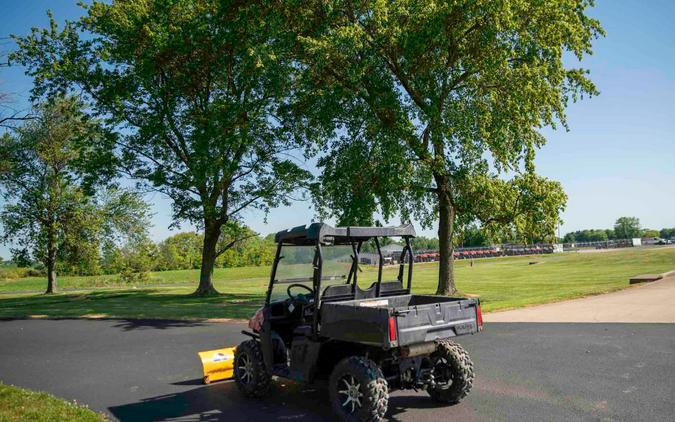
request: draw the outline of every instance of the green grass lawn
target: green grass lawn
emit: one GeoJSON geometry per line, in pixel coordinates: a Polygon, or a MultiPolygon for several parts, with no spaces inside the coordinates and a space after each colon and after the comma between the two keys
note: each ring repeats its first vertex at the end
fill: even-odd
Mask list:
{"type": "Polygon", "coordinates": [[[81,422],[100,422],[108,420],[102,414],[96,413],[86,408],[55,397],[46,393],[32,391],[0,383],[0,421],[7,422],[13,422],[34,421],[39,422],[58,421],[81,422]]]}
{"type": "MultiPolygon", "coordinates": [[[[486,312],[567,299],[617,290],[628,286],[629,277],[644,273],[659,273],[675,269],[675,248],[637,248],[598,253],[574,253],[475,260],[472,267],[469,261],[456,261],[456,275],[458,288],[462,293],[479,295],[486,312]]],[[[188,295],[196,288],[197,270],[154,273],[151,281],[156,284],[177,284],[173,287],[113,288],[91,291],[63,293],[51,296],[31,294],[0,295],[0,317],[25,317],[31,315],[40,315],[48,317],[72,317],[83,316],[153,318],[247,318],[262,303],[268,281],[269,267],[217,269],[214,274],[215,286],[222,294],[214,297],[200,298],[188,295]]],[[[413,289],[415,293],[435,293],[438,268],[437,263],[417,264],[414,268],[413,289]]],[[[106,285],[100,281],[106,277],[65,277],[60,280],[60,287],[88,288],[106,285]]],[[[44,288],[45,280],[21,279],[0,284],[0,291],[8,291],[44,288]]],[[[376,277],[375,268],[365,268],[359,276],[363,286],[369,285],[376,277]]],[[[398,268],[387,268],[383,279],[393,279],[398,268]]]]}
{"type": "MultiPolygon", "coordinates": [[[[133,286],[120,281],[118,275],[103,275],[99,276],[64,276],[58,278],[58,287],[67,289],[114,288],[128,288],[133,286]]],[[[259,279],[268,278],[270,270],[268,267],[241,267],[239,268],[215,268],[214,273],[214,279],[218,282],[229,282],[233,280],[245,281],[250,278],[259,279]]],[[[177,270],[173,271],[151,272],[150,278],[145,285],[183,284],[196,283],[199,277],[199,270],[177,270]]],[[[0,280],[0,292],[6,291],[44,290],[46,286],[46,281],[44,277],[29,277],[17,279],[0,280]]]]}

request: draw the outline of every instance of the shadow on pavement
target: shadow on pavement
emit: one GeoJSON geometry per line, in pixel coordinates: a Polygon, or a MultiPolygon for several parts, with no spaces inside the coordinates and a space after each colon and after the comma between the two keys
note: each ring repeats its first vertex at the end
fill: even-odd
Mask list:
{"type": "Polygon", "coordinates": [[[23,317],[0,317],[0,321],[12,322],[13,321],[29,321],[33,320],[48,321],[111,321],[116,323],[110,326],[114,328],[118,328],[124,331],[129,331],[137,329],[161,329],[197,327],[207,325],[209,322],[205,320],[178,320],[156,319],[126,319],[102,317],[81,318],[77,317],[51,317],[43,316],[35,318],[23,317]]]}
{"type": "MultiPolygon", "coordinates": [[[[108,408],[109,412],[122,422],[154,420],[223,421],[300,420],[320,421],[335,420],[328,398],[328,391],[324,388],[310,389],[294,383],[274,383],[272,392],[267,398],[259,400],[246,398],[238,390],[233,381],[227,381],[182,392],[143,399],[138,402],[108,408]]],[[[399,420],[397,416],[413,409],[426,409],[431,410],[444,407],[433,402],[426,394],[410,395],[398,395],[390,396],[389,407],[386,419],[393,421],[399,420]]],[[[473,413],[468,406],[452,406],[452,414],[472,419],[473,413]]],[[[201,379],[173,383],[173,385],[192,385],[201,384],[201,379]]]]}
{"type": "Polygon", "coordinates": [[[190,327],[202,326],[206,324],[203,322],[191,320],[171,320],[143,319],[120,319],[118,324],[113,325],[114,328],[119,328],[125,331],[128,331],[138,329],[160,329],[162,330],[171,328],[190,327]]]}
{"type": "Polygon", "coordinates": [[[276,384],[271,395],[263,400],[249,399],[240,394],[234,382],[225,382],[201,387],[178,393],[143,399],[139,402],[108,408],[109,412],[122,422],[131,421],[164,420],[171,419],[203,421],[279,420],[285,419],[308,420],[332,420],[331,410],[323,390],[303,390],[301,386],[276,384]]]}
{"type": "Polygon", "coordinates": [[[172,385],[184,386],[187,385],[204,385],[204,382],[202,378],[198,378],[194,379],[182,381],[172,383],[172,385]]]}

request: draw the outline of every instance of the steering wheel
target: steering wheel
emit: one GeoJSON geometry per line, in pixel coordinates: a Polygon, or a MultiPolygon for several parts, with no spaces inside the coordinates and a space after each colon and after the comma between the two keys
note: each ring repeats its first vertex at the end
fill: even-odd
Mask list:
{"type": "Polygon", "coordinates": [[[287,294],[291,300],[298,302],[304,303],[308,303],[308,299],[306,297],[300,298],[300,294],[294,296],[291,292],[292,289],[296,287],[304,289],[308,291],[310,295],[314,295],[314,290],[311,288],[303,284],[295,283],[294,284],[290,284],[287,288],[287,294]]]}

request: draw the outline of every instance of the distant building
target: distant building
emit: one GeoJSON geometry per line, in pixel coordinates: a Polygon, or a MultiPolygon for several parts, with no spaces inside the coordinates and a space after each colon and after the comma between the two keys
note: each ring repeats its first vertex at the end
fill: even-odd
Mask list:
{"type": "Polygon", "coordinates": [[[359,260],[361,264],[373,265],[378,266],[379,264],[379,255],[375,253],[371,253],[361,252],[359,255],[359,260]]]}
{"type": "MultiPolygon", "coordinates": [[[[403,250],[403,246],[396,244],[389,244],[391,245],[382,246],[380,249],[382,254],[383,260],[384,265],[392,264],[396,264],[399,262],[401,254],[403,250]]],[[[379,265],[379,255],[375,252],[360,252],[359,255],[359,260],[361,264],[375,265],[375,266],[379,265]]]]}
{"type": "Polygon", "coordinates": [[[398,244],[388,244],[390,245],[383,246],[380,248],[383,255],[384,256],[393,256],[395,255],[399,257],[403,250],[403,246],[398,244]]]}

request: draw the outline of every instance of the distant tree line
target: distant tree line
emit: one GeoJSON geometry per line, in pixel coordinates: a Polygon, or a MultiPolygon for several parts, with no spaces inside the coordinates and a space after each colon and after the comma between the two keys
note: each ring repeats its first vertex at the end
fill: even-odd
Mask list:
{"type": "MultiPolygon", "coordinates": [[[[195,232],[182,232],[171,236],[159,242],[154,242],[146,237],[120,246],[116,245],[110,245],[104,249],[101,258],[101,267],[103,272],[108,274],[123,273],[141,273],[151,271],[160,271],[194,269],[200,269],[203,238],[203,234],[195,232]]],[[[237,243],[222,254],[216,259],[215,266],[223,268],[249,266],[271,265],[274,255],[274,244],[271,239],[254,235],[237,243]]]]}
{"type": "Polygon", "coordinates": [[[675,228],[664,228],[660,230],[650,229],[641,227],[638,217],[621,217],[616,221],[613,229],[586,229],[567,233],[562,240],[565,243],[606,241],[617,239],[644,238],[652,238],[657,237],[669,239],[675,236],[675,228]]]}
{"type": "MultiPolygon", "coordinates": [[[[98,249],[74,256],[62,254],[62,258],[56,261],[56,270],[63,275],[87,275],[120,274],[129,281],[141,281],[147,277],[147,272],[156,271],[199,269],[201,264],[203,234],[195,232],[181,232],[155,243],[145,234],[131,238],[127,242],[117,243],[112,241],[106,242],[98,249]]],[[[249,229],[245,228],[252,236],[237,243],[217,258],[215,266],[221,268],[269,265],[273,261],[275,246],[272,238],[259,236],[249,229]]],[[[28,255],[18,253],[12,257],[12,263],[20,268],[31,268],[30,272],[18,272],[23,275],[33,275],[46,274],[47,268],[41,260],[34,260],[28,255]]]]}
{"type": "MultiPolygon", "coordinates": [[[[563,238],[556,240],[565,243],[609,241],[607,240],[638,238],[651,238],[658,237],[664,239],[670,239],[675,237],[675,228],[663,228],[659,230],[642,228],[639,219],[635,217],[619,217],[612,229],[585,229],[567,233],[563,238]]],[[[516,233],[506,230],[496,233],[490,232],[478,225],[472,224],[458,230],[458,235],[455,239],[455,247],[473,247],[488,246],[498,244],[530,244],[551,242],[553,239],[524,238],[516,233]]],[[[415,250],[438,250],[440,241],[436,238],[417,236],[412,243],[415,250]]]]}
{"type": "Polygon", "coordinates": [[[675,238],[675,227],[671,228],[664,228],[659,231],[659,237],[665,239],[671,239],[675,238]]]}

